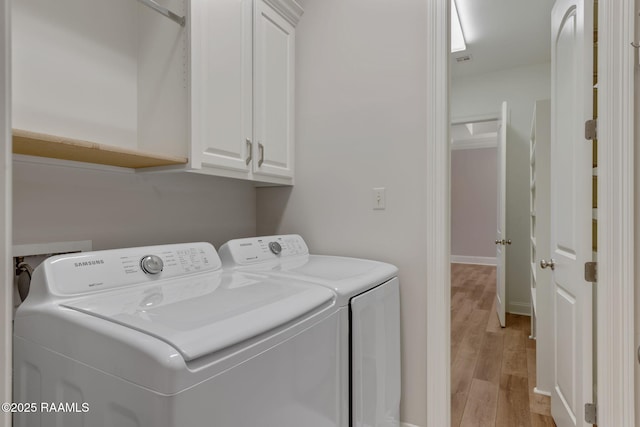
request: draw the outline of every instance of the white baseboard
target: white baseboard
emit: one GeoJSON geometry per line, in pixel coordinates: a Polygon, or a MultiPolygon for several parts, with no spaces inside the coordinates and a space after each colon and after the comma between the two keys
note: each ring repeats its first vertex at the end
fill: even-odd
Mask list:
{"type": "Polygon", "coordinates": [[[451,258],[451,263],[467,264],[484,265],[488,265],[493,266],[497,265],[497,261],[495,257],[483,257],[471,256],[451,255],[450,260],[451,258]]]}
{"type": "Polygon", "coordinates": [[[534,387],[533,391],[537,394],[546,396],[550,397],[551,395],[551,393],[546,391],[541,390],[536,387],[534,387]]]}
{"type": "Polygon", "coordinates": [[[520,315],[531,316],[531,306],[529,303],[519,302],[509,302],[507,305],[506,310],[508,313],[520,315]]]}
{"type": "Polygon", "coordinates": [[[403,422],[401,422],[400,425],[400,427],[420,427],[412,424],[411,424],[403,422]]]}

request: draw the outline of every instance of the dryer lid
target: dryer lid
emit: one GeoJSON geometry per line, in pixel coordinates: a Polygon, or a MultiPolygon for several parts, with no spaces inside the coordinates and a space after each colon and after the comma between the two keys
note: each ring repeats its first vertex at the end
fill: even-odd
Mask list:
{"type": "Polygon", "coordinates": [[[398,269],[393,265],[382,262],[363,259],[336,256],[308,255],[308,256],[283,260],[280,265],[273,267],[272,271],[277,271],[306,280],[322,284],[331,288],[337,293],[341,300],[348,299],[379,285],[398,275],[398,269]]]}
{"type": "Polygon", "coordinates": [[[188,361],[210,354],[259,335],[289,322],[333,301],[335,295],[330,290],[284,278],[273,279],[258,275],[238,273],[226,274],[212,273],[121,291],[104,293],[72,301],[63,301],[62,306],[137,330],[166,342],[175,348],[188,361]]]}

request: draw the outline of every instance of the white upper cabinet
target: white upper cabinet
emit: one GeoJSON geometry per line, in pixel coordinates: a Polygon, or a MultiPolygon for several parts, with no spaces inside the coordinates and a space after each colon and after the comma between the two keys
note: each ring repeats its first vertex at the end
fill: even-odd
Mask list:
{"type": "Polygon", "coordinates": [[[267,175],[293,178],[294,130],[293,122],[294,101],[295,31],[293,25],[270,6],[266,0],[256,0],[255,6],[254,65],[254,137],[256,144],[254,150],[255,156],[254,169],[255,175],[267,175]]]}
{"type": "Polygon", "coordinates": [[[253,53],[252,46],[253,29],[252,0],[191,0],[192,63],[191,109],[193,159],[196,166],[225,168],[246,173],[251,170],[252,110],[253,53]]]}
{"type": "Polygon", "coordinates": [[[295,36],[295,26],[303,11],[295,0],[219,0],[214,2],[203,0],[191,0],[192,26],[192,138],[193,164],[206,173],[246,177],[257,181],[280,184],[293,183],[294,130],[295,36]]]}
{"type": "Polygon", "coordinates": [[[130,167],[152,167],[210,174],[277,184],[293,183],[294,63],[294,28],[303,12],[297,0],[155,0],[159,5],[186,19],[183,26],[135,0],[20,0],[13,3],[13,106],[14,152],[130,167]],[[121,155],[132,157],[135,161],[111,161],[121,155]]]}

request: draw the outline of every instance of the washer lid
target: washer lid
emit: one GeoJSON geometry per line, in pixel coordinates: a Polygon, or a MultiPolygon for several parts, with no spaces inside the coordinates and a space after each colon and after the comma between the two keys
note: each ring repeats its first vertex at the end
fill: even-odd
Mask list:
{"type": "Polygon", "coordinates": [[[332,301],[335,294],[327,289],[284,278],[276,279],[258,275],[238,273],[231,274],[209,273],[180,280],[174,280],[117,292],[110,292],[60,304],[62,306],[132,328],[166,342],[178,350],[187,362],[218,351],[271,330],[332,301]]]}

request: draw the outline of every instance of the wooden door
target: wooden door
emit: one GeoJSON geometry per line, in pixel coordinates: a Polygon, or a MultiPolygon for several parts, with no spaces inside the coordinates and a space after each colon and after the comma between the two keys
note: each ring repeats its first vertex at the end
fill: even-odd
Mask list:
{"type": "Polygon", "coordinates": [[[558,427],[585,426],[584,405],[593,399],[592,333],[593,329],[592,294],[594,285],[584,280],[584,263],[592,260],[592,142],[585,140],[585,121],[592,118],[592,90],[593,4],[586,0],[557,0],[552,11],[552,71],[551,168],[550,203],[551,225],[550,255],[555,265],[551,275],[553,314],[553,358],[554,368],[552,394],[552,414],[558,427]]]}

